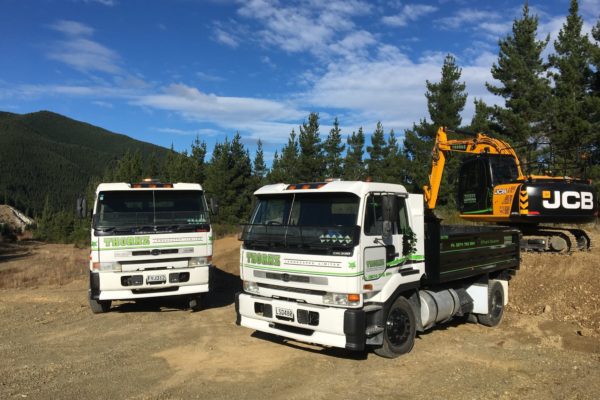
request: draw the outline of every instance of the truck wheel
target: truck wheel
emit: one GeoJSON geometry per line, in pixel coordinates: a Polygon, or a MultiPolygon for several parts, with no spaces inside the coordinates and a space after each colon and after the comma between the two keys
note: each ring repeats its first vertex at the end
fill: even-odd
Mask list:
{"type": "Polygon", "coordinates": [[[400,295],[393,303],[388,312],[383,333],[384,337],[382,346],[373,350],[377,355],[388,358],[395,358],[403,354],[410,352],[413,347],[416,333],[416,320],[413,309],[407,299],[400,295]]]}
{"type": "Polygon", "coordinates": [[[94,314],[105,313],[109,311],[111,306],[111,302],[110,300],[100,301],[91,299],[90,298],[89,303],[91,309],[94,314]]]}
{"type": "Polygon", "coordinates": [[[477,317],[480,324],[490,327],[494,327],[500,324],[503,316],[504,306],[504,291],[502,285],[496,280],[490,287],[488,293],[488,314],[478,314],[477,317]]]}
{"type": "Polygon", "coordinates": [[[188,304],[190,309],[194,312],[202,310],[202,306],[201,295],[199,294],[191,297],[190,296],[189,302],[188,304]]]}

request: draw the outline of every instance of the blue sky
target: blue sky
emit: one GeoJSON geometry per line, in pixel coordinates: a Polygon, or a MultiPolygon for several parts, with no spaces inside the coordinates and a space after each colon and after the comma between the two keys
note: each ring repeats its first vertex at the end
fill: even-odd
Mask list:
{"type": "MultiPolygon", "coordinates": [[[[418,1],[308,0],[304,1],[246,0],[163,0],[0,0],[0,110],[21,113],[49,110],[143,140],[180,150],[187,149],[197,134],[210,146],[239,131],[252,154],[259,138],[263,141],[267,159],[286,142],[291,128],[297,128],[312,110],[321,113],[321,135],[324,139],[335,117],[339,118],[344,136],[363,126],[368,135],[380,119],[387,133],[392,127],[399,134],[426,116],[425,80],[438,81],[444,56],[450,52],[457,58],[469,95],[462,122],[470,122],[474,98],[482,98],[490,105],[501,101],[487,92],[484,82],[493,82],[489,71],[498,54],[497,41],[510,32],[513,19],[521,13],[523,2],[510,0],[484,1],[448,0],[418,1]]],[[[540,38],[549,35],[553,41],[564,22],[569,6],[568,0],[529,1],[531,10],[540,17],[540,38]]],[[[580,11],[588,32],[600,17],[600,0],[580,0],[580,11]]]]}

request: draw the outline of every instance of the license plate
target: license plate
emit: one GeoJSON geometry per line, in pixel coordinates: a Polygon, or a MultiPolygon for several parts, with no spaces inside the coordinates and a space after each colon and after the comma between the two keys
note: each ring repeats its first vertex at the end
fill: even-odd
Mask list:
{"type": "Polygon", "coordinates": [[[166,275],[148,275],[147,278],[147,283],[161,283],[166,282],[166,275]]]}
{"type": "Polygon", "coordinates": [[[294,315],[293,310],[289,309],[276,307],[275,309],[275,313],[276,317],[280,317],[286,319],[292,320],[294,319],[294,315]]]}

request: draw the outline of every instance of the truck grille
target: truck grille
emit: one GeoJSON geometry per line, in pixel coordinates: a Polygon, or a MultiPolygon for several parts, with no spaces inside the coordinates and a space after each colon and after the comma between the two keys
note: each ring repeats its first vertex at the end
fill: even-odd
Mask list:
{"type": "Polygon", "coordinates": [[[312,295],[323,296],[326,292],[327,291],[323,291],[315,290],[289,287],[275,285],[260,283],[258,283],[258,286],[264,288],[289,292],[299,293],[312,295]]]}
{"type": "Polygon", "coordinates": [[[179,251],[179,249],[154,249],[150,250],[147,250],[133,251],[132,254],[134,256],[159,255],[166,254],[177,254],[179,251]]]}

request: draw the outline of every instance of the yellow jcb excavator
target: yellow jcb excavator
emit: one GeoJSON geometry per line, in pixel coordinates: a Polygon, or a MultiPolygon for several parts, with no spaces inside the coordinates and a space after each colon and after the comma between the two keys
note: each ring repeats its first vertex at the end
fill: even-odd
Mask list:
{"type": "Polygon", "coordinates": [[[555,224],[578,224],[592,222],[598,215],[598,207],[596,193],[590,181],[576,178],[541,175],[524,175],[517,155],[512,147],[504,141],[479,133],[468,139],[448,139],[447,133],[468,134],[464,132],[455,132],[440,126],[437,133],[432,154],[432,166],[428,185],[424,186],[424,194],[427,207],[431,210],[435,209],[447,154],[453,152],[464,153],[473,155],[462,161],[459,176],[457,199],[461,218],[472,221],[489,222],[518,227],[524,235],[520,246],[526,250],[561,252],[569,252],[576,248],[580,250],[589,250],[591,243],[589,235],[583,229],[562,227],[555,224]]]}

